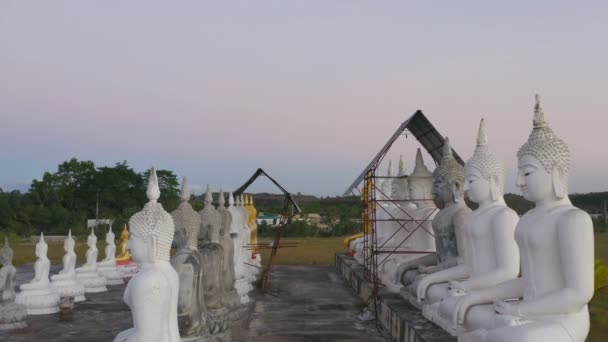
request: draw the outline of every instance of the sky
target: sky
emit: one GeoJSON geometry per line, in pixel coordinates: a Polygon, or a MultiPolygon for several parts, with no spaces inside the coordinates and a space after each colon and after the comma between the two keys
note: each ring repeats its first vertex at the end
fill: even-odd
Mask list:
{"type": "MultiPolygon", "coordinates": [[[[292,192],[326,196],[342,194],[403,121],[420,108],[442,134],[449,136],[455,150],[466,160],[472,155],[479,119],[485,117],[491,150],[507,164],[506,190],[515,193],[516,151],[526,140],[531,128],[535,92],[541,95],[546,116],[554,131],[570,145],[572,157],[570,192],[607,191],[608,158],[603,147],[608,124],[608,43],[608,1],[442,1],[223,1],[47,1],[7,0],[0,2],[0,188],[26,190],[32,179],[40,178],[45,171],[55,171],[59,163],[73,157],[105,166],[125,160],[138,171],[154,167],[173,170],[201,189],[205,183],[228,191],[239,186],[260,166],[292,192]]],[[[404,137],[395,144],[389,157],[397,160],[401,154],[412,169],[417,141],[404,137]]],[[[269,182],[260,182],[251,191],[275,191],[269,182]]]]}

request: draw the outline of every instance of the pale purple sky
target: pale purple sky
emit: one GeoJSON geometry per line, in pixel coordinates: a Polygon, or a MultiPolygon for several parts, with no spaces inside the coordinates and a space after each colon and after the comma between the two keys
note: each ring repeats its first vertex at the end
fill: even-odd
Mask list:
{"type": "MultiPolygon", "coordinates": [[[[604,1],[566,2],[556,1],[485,1],[419,2],[415,4],[369,1],[191,1],[169,2],[143,1],[7,1],[0,2],[0,187],[10,189],[27,184],[71,157],[94,161],[99,167],[127,159],[138,172],[153,166],[174,170],[180,177],[187,174],[192,184],[209,184],[231,190],[238,186],[258,167],[265,168],[291,191],[322,195],[340,195],[401,123],[420,108],[443,134],[450,136],[454,147],[465,160],[472,154],[479,117],[486,117],[491,148],[508,165],[507,190],[513,192],[517,150],[530,132],[534,92],[540,92],[549,123],[572,149],[571,192],[607,191],[605,139],[608,125],[608,3],[604,1]]],[[[400,141],[391,154],[395,159],[403,152],[411,168],[417,143],[411,139],[400,141]]],[[[251,190],[272,190],[267,182],[251,190]]]]}

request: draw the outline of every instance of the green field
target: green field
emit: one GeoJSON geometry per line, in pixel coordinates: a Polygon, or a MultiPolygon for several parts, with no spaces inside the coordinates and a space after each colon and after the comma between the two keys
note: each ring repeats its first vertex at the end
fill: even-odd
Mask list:
{"type": "MultiPolygon", "coordinates": [[[[345,252],[346,250],[343,246],[343,237],[332,237],[330,238],[284,238],[280,241],[286,245],[295,245],[295,247],[280,248],[275,259],[275,264],[286,265],[333,265],[335,252],[345,252]]],[[[592,342],[601,342],[608,341],[608,289],[597,292],[590,304],[591,320],[591,333],[587,341],[592,342]]],[[[16,253],[15,264],[33,263],[35,259],[34,252],[34,243],[21,243],[14,246],[16,253]]],[[[595,252],[596,256],[608,264],[608,233],[596,234],[595,252]]],[[[49,257],[53,264],[60,264],[63,253],[62,244],[49,244],[49,257]]],[[[76,249],[79,263],[84,262],[84,256],[86,249],[86,243],[78,240],[76,249]]],[[[271,249],[261,249],[262,259],[267,261],[271,249]]],[[[104,242],[99,242],[98,247],[100,252],[99,259],[104,258],[104,242]]],[[[271,242],[271,239],[260,239],[261,242],[271,242]]]]}

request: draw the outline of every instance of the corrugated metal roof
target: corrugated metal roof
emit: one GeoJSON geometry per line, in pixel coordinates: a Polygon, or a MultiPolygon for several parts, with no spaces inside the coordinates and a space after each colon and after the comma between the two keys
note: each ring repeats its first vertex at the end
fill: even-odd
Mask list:
{"type": "MultiPolygon", "coordinates": [[[[444,142],[444,136],[440,134],[422,112],[418,110],[407,120],[403,122],[393,135],[351,185],[344,193],[343,196],[347,196],[351,194],[356,187],[361,183],[368,172],[377,168],[380,162],[392,146],[392,145],[406,129],[416,138],[423,147],[432,157],[437,165],[441,158],[441,152],[444,142]]],[[[455,158],[461,165],[465,165],[463,161],[453,148],[452,150],[455,158]]]]}

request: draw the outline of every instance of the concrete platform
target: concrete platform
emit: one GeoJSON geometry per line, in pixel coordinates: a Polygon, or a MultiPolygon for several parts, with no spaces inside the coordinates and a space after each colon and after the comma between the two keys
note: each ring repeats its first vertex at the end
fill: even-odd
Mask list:
{"type": "MultiPolygon", "coordinates": [[[[456,338],[451,336],[439,327],[422,316],[422,312],[405,301],[400,295],[386,292],[380,290],[378,297],[378,316],[380,325],[390,337],[390,341],[403,342],[438,342],[442,341],[451,342],[456,342],[456,338]]],[[[363,268],[354,258],[346,254],[336,254],[336,268],[355,294],[366,301],[370,296],[372,288],[364,279],[363,268]]]]}

